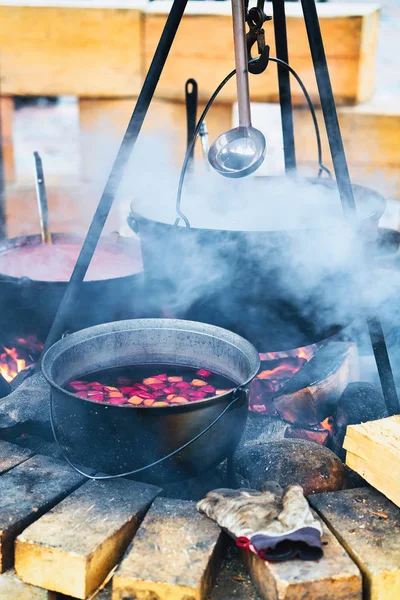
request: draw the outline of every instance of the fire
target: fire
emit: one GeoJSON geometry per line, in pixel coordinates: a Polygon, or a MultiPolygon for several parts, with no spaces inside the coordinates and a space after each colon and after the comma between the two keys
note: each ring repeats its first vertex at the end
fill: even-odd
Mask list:
{"type": "Polygon", "coordinates": [[[26,338],[17,338],[12,346],[13,347],[3,346],[3,350],[0,350],[0,372],[2,376],[7,382],[11,382],[18,374],[18,373],[35,364],[44,345],[34,336],[29,336],[26,338]]]}
{"type": "Polygon", "coordinates": [[[306,361],[310,359],[318,346],[315,344],[309,346],[284,352],[278,352],[260,353],[260,358],[262,362],[261,370],[253,381],[250,398],[250,410],[253,411],[272,415],[277,413],[273,405],[272,398],[283,386],[301,367],[306,361]]]}
{"type": "Polygon", "coordinates": [[[320,423],[320,427],[323,429],[327,430],[330,434],[331,436],[333,433],[333,421],[332,417],[327,417],[325,420],[320,423]]]}

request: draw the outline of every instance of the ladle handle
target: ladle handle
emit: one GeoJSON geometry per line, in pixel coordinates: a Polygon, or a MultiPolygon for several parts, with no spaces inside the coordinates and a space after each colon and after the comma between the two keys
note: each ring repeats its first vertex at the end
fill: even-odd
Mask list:
{"type": "Polygon", "coordinates": [[[233,37],[234,41],[235,59],[238,105],[239,121],[239,126],[244,127],[251,127],[251,122],[250,102],[249,93],[248,68],[248,59],[246,42],[245,19],[244,0],[232,0],[233,37]]]}
{"type": "Polygon", "coordinates": [[[42,243],[47,244],[51,244],[52,242],[49,226],[49,218],[47,198],[43,170],[42,161],[38,152],[34,152],[36,183],[36,190],[41,231],[42,243]]]}

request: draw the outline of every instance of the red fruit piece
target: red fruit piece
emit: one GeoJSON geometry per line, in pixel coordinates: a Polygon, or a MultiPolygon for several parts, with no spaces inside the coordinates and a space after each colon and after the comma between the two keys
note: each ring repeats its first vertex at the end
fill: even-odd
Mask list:
{"type": "Polygon", "coordinates": [[[106,399],[108,404],[117,405],[125,404],[127,401],[128,400],[124,397],[118,398],[113,397],[113,398],[106,399]]]}
{"type": "Polygon", "coordinates": [[[196,374],[201,377],[209,377],[211,374],[211,372],[207,370],[203,369],[199,369],[196,374]]]}
{"type": "Polygon", "coordinates": [[[154,399],[154,395],[147,392],[138,391],[135,395],[141,397],[143,399],[154,399]]]}
{"type": "Polygon", "coordinates": [[[77,381],[71,381],[68,386],[74,390],[75,390],[79,391],[87,389],[88,385],[86,382],[75,380],[77,381]]]}
{"type": "Polygon", "coordinates": [[[136,390],[136,388],[131,386],[130,387],[126,386],[124,386],[120,388],[121,393],[126,394],[130,394],[135,392],[136,390]]]}
{"type": "Polygon", "coordinates": [[[193,379],[191,383],[192,386],[196,387],[200,387],[207,386],[207,382],[204,381],[200,379],[193,379]]]}
{"type": "Polygon", "coordinates": [[[166,382],[167,380],[167,374],[159,374],[161,375],[157,375],[153,377],[160,381],[162,382],[166,382]]]}
{"type": "Polygon", "coordinates": [[[86,399],[88,396],[86,391],[77,391],[76,390],[75,395],[86,399]]]}
{"type": "Polygon", "coordinates": [[[191,387],[190,383],[189,383],[185,381],[182,381],[178,383],[177,382],[175,387],[179,389],[190,389],[191,387]]]}
{"type": "Polygon", "coordinates": [[[153,393],[153,397],[158,398],[164,397],[165,395],[163,391],[156,391],[154,392],[153,393]]]}
{"type": "Polygon", "coordinates": [[[98,382],[90,382],[87,387],[92,390],[101,390],[103,389],[103,385],[98,382]]]}
{"type": "Polygon", "coordinates": [[[91,401],[101,402],[105,399],[104,398],[103,394],[99,393],[89,393],[88,395],[88,399],[93,400],[91,401]]]}
{"type": "Polygon", "coordinates": [[[170,376],[167,378],[168,382],[172,383],[176,383],[181,382],[183,381],[183,377],[179,376],[170,376]]]}
{"type": "Polygon", "coordinates": [[[163,388],[165,384],[161,382],[157,383],[152,383],[147,386],[153,390],[158,390],[163,389],[163,388]]]}
{"type": "Polygon", "coordinates": [[[189,393],[189,397],[195,399],[202,399],[206,397],[206,392],[200,391],[194,391],[196,392],[191,392],[189,393]]]}
{"type": "Polygon", "coordinates": [[[202,391],[208,393],[215,393],[215,388],[213,386],[209,385],[202,387],[202,391]]]}
{"type": "Polygon", "coordinates": [[[162,391],[166,394],[173,394],[175,392],[175,388],[173,387],[164,387],[162,391]]]}

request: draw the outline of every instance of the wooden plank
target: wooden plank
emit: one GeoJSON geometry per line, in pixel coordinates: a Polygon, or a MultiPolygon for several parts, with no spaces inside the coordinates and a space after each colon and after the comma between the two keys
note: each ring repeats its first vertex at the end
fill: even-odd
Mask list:
{"type": "Polygon", "coordinates": [[[0,573],[13,566],[14,554],[14,542],[16,537],[29,525],[80,485],[85,480],[65,463],[59,460],[37,455],[21,464],[0,477],[0,573]]]}
{"type": "Polygon", "coordinates": [[[398,477],[400,470],[400,414],[387,418],[351,426],[347,428],[346,434],[343,446],[347,451],[346,464],[361,475],[367,481],[383,493],[398,506],[400,506],[400,488],[398,477]]]}
{"type": "Polygon", "coordinates": [[[165,499],[156,499],[146,516],[123,560],[113,578],[113,600],[122,600],[127,597],[140,598],[157,598],[157,600],[205,600],[208,596],[218,565],[222,539],[221,531],[215,523],[198,513],[195,502],[165,499]]]}
{"type": "Polygon", "coordinates": [[[278,563],[271,563],[263,561],[252,553],[245,550],[241,551],[241,555],[250,573],[253,582],[264,600],[362,600],[362,579],[358,568],[327,527],[323,526],[324,557],[317,561],[310,561],[294,560],[278,563]]]}
{"type": "Polygon", "coordinates": [[[31,450],[22,448],[16,445],[0,440],[0,474],[5,472],[20,464],[30,458],[34,454],[31,450]]]}
{"type": "Polygon", "coordinates": [[[15,566],[18,576],[25,582],[84,600],[90,594],[100,585],[122,556],[135,533],[147,509],[155,497],[161,492],[161,488],[121,479],[107,481],[89,481],[30,526],[17,538],[15,548],[15,566]]]}
{"type": "Polygon", "coordinates": [[[361,570],[364,578],[364,600],[398,600],[400,596],[400,510],[384,496],[375,490],[368,488],[362,488],[331,493],[319,494],[309,498],[310,502],[323,518],[361,570]]]}
{"type": "Polygon", "coordinates": [[[142,61],[141,57],[142,35],[142,17],[139,9],[144,2],[130,2],[129,8],[86,8],[70,6],[42,6],[0,5],[0,37],[1,41],[0,64],[2,94],[17,95],[58,95],[69,94],[81,96],[131,96],[139,92],[142,81],[142,61]]]}
{"type": "MultiPolygon", "coordinates": [[[[206,102],[219,83],[234,67],[231,13],[231,7],[228,3],[213,7],[211,2],[201,2],[186,10],[169,57],[156,91],[157,97],[178,99],[182,97],[182,84],[188,77],[193,77],[198,81],[200,98],[206,102]]],[[[317,5],[336,103],[354,104],[370,98],[374,89],[376,51],[379,19],[379,11],[376,5],[330,3],[317,5]]],[[[286,8],[290,64],[300,75],[314,100],[318,97],[306,31],[300,5],[294,3],[286,8]]],[[[144,57],[146,68],[148,68],[172,2],[163,1],[149,3],[145,20],[144,47],[144,57]]],[[[252,100],[277,102],[278,94],[276,67],[272,62],[264,75],[249,77],[252,100]]],[[[225,102],[237,100],[234,78],[220,93],[219,101],[225,102]]],[[[271,46],[271,55],[276,56],[273,25],[267,23],[265,28],[267,41],[271,46]]],[[[305,105],[304,98],[297,85],[292,84],[292,99],[297,104],[305,105]]]]}
{"type": "Polygon", "coordinates": [[[30,585],[23,582],[19,579],[13,570],[10,570],[0,576],[0,600],[56,600],[56,596],[53,592],[30,585]]]}
{"type": "Polygon", "coordinates": [[[15,176],[14,152],[13,137],[14,102],[12,97],[1,96],[0,99],[0,116],[1,122],[0,127],[1,135],[4,178],[6,182],[13,181],[15,176]]]}

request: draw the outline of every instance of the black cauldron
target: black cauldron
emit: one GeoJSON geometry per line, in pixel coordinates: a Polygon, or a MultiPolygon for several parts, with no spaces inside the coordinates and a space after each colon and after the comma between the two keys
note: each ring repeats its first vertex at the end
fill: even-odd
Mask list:
{"type": "Polygon", "coordinates": [[[134,479],[159,484],[190,478],[211,469],[233,453],[242,435],[247,417],[249,384],[260,368],[259,354],[250,343],[233,333],[211,325],[186,321],[163,319],[139,319],[101,325],[66,336],[47,351],[42,362],[43,373],[51,386],[55,431],[68,456],[74,461],[109,474],[118,474],[141,468],[162,458],[185,444],[203,431],[225,410],[223,416],[203,435],[182,451],[153,468],[135,474],[134,479]],[[224,376],[235,382],[238,387],[227,393],[184,405],[161,407],[119,406],[103,404],[78,397],[62,388],[69,381],[100,370],[116,367],[149,364],[161,364],[190,367],[202,367],[224,376]]]}
{"type": "MultiPolygon", "coordinates": [[[[335,334],[350,323],[361,312],[364,265],[364,249],[370,250],[376,239],[378,223],[385,207],[385,201],[377,192],[359,185],[353,186],[358,213],[357,233],[342,219],[310,223],[305,219],[301,228],[269,230],[270,217],[275,210],[279,210],[279,201],[274,197],[281,181],[284,186],[286,179],[259,177],[253,185],[261,202],[266,204],[264,222],[253,220],[254,230],[250,231],[229,228],[230,214],[225,215],[226,229],[210,229],[179,226],[147,218],[136,212],[133,203],[128,221],[131,227],[140,237],[147,293],[154,303],[154,312],[179,318],[202,321],[226,328],[246,338],[262,352],[287,350],[309,345],[335,334]]],[[[308,189],[293,200],[293,206],[300,205],[308,191],[323,201],[325,193],[330,193],[340,212],[340,197],[335,198],[336,183],[332,180],[307,180],[308,189]]],[[[244,196],[242,200],[245,206],[251,200],[244,196]]],[[[299,189],[305,185],[304,180],[299,180],[299,189]]]]}

